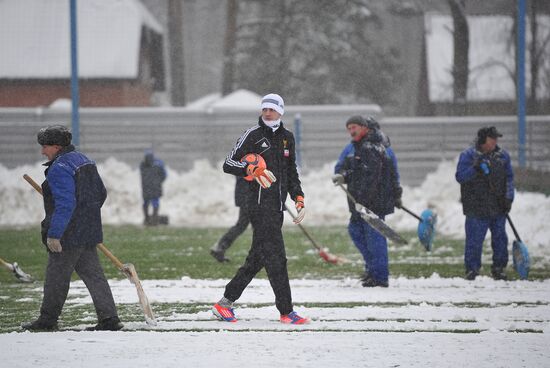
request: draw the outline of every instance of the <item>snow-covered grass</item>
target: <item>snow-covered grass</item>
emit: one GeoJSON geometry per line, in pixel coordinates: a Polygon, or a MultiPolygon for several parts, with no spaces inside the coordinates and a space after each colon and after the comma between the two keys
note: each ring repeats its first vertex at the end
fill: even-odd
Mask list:
{"type": "MultiPolygon", "coordinates": [[[[353,367],[427,366],[450,367],[476,366],[515,367],[546,366],[550,360],[550,281],[494,281],[484,276],[472,282],[457,278],[443,278],[436,275],[429,278],[412,279],[391,278],[391,288],[364,288],[355,280],[295,280],[291,282],[296,311],[311,318],[311,323],[303,326],[280,325],[268,280],[254,280],[246,290],[236,307],[238,322],[233,324],[214,320],[209,310],[211,304],[221,296],[227,280],[201,280],[185,278],[178,280],[147,280],[142,283],[157,314],[158,326],[150,328],[138,314],[119,332],[87,332],[79,330],[93,322],[93,310],[89,309],[80,325],[72,326],[70,331],[50,333],[10,333],[0,335],[3,365],[10,367],[40,366],[44,368],[75,365],[82,367],[148,367],[152,366],[167,367],[176,366],[209,367],[222,365],[228,367],[353,367]]],[[[134,287],[127,280],[110,281],[117,304],[135,303],[137,298],[134,287]]],[[[91,302],[83,283],[79,281],[71,285],[70,300],[65,308],[71,310],[91,302]]]]}
{"type": "MultiPolygon", "coordinates": [[[[357,279],[363,265],[345,230],[348,215],[344,195],[330,184],[330,166],[303,177],[308,212],[305,224],[321,244],[352,261],[344,266],[333,266],[322,262],[299,231],[289,223],[284,224],[295,309],[312,320],[305,326],[280,325],[273,301],[273,294],[264,274],[250,284],[236,305],[238,323],[230,324],[213,320],[210,306],[223,295],[224,286],[245,257],[251,234],[245,233],[230,250],[233,262],[221,267],[208,256],[208,248],[237,217],[232,200],[233,182],[217,168],[201,162],[189,173],[169,172],[161,210],[170,216],[171,227],[148,229],[133,227],[141,222],[138,170],[113,159],[99,165],[109,191],[109,198],[104,209],[106,228],[105,242],[123,261],[135,263],[158,321],[157,327],[147,326],[138,305],[135,287],[108,264],[104,264],[125,329],[120,332],[87,332],[81,330],[95,322],[95,313],[85,286],[75,278],[60,321],[61,333],[18,333],[18,323],[36,317],[41,299],[44,252],[38,244],[38,224],[42,216],[41,199],[20,177],[26,172],[40,181],[43,170],[38,164],[9,170],[0,166],[0,246],[2,258],[19,261],[24,270],[39,278],[34,284],[18,284],[7,272],[0,273],[0,347],[2,366],[13,367],[40,366],[44,368],[63,366],[98,367],[148,367],[152,366],[227,367],[391,367],[460,367],[464,366],[519,367],[547,366],[550,359],[550,281],[548,277],[550,254],[549,232],[550,200],[546,195],[518,192],[511,215],[534,259],[532,274],[537,278],[533,281],[519,281],[509,267],[510,281],[494,281],[484,274],[471,283],[462,279],[463,218],[461,211],[458,186],[453,177],[454,163],[444,162],[419,188],[405,188],[404,203],[418,213],[428,206],[434,208],[439,216],[437,244],[431,253],[424,252],[415,237],[416,220],[402,211],[390,216],[387,221],[411,240],[406,247],[390,246],[391,279],[389,288],[363,288],[357,279]]],[[[490,251],[486,245],[483,258],[484,266],[490,265],[490,251]]]]}

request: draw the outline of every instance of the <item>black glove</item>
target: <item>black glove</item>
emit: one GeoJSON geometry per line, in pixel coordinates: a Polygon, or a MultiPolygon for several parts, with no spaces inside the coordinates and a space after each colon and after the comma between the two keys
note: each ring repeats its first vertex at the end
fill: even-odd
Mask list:
{"type": "Polygon", "coordinates": [[[490,161],[487,160],[480,157],[474,161],[474,169],[483,175],[489,175],[491,171],[490,166],[490,161]]]}
{"type": "Polygon", "coordinates": [[[401,186],[396,186],[394,189],[394,206],[397,208],[401,209],[403,204],[402,203],[402,194],[403,190],[401,186]]]}
{"type": "Polygon", "coordinates": [[[401,197],[395,199],[394,204],[396,208],[401,209],[403,204],[402,205],[402,201],[401,197]]]}
{"type": "Polygon", "coordinates": [[[504,198],[502,202],[502,207],[503,211],[507,214],[510,212],[512,204],[512,200],[508,199],[509,198],[504,198]]]}

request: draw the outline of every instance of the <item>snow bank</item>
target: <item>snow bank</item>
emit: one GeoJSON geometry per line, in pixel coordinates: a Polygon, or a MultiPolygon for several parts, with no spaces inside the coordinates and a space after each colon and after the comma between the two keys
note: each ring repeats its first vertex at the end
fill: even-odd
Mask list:
{"type": "MultiPolygon", "coordinates": [[[[164,186],[164,195],[161,200],[161,214],[169,215],[171,225],[196,227],[229,226],[235,222],[238,214],[233,200],[234,179],[221,170],[221,163],[214,167],[206,161],[197,161],[192,170],[185,172],[177,172],[168,168],[168,177],[164,186]]],[[[460,194],[459,185],[454,178],[456,162],[443,161],[434,173],[429,174],[422,186],[411,188],[405,186],[403,200],[405,205],[418,214],[429,206],[438,213],[438,233],[457,238],[464,238],[464,218],[459,200],[460,194]]],[[[38,194],[21,178],[25,172],[39,182],[43,181],[43,167],[38,163],[10,169],[0,165],[0,226],[26,226],[38,224],[43,217],[42,203],[38,194]]],[[[97,166],[108,190],[108,198],[103,209],[104,224],[142,224],[140,176],[138,168],[111,158],[97,166]]],[[[319,170],[312,171],[302,177],[307,209],[305,225],[345,225],[349,217],[344,193],[331,183],[332,165],[327,165],[319,170]]],[[[528,245],[533,255],[550,255],[550,227],[545,225],[550,216],[550,197],[537,193],[517,192],[511,215],[523,241],[528,245]]],[[[399,230],[415,230],[417,225],[417,220],[403,211],[398,211],[386,219],[390,224],[399,230]]],[[[513,240],[513,233],[509,227],[509,238],[513,240]]]]}

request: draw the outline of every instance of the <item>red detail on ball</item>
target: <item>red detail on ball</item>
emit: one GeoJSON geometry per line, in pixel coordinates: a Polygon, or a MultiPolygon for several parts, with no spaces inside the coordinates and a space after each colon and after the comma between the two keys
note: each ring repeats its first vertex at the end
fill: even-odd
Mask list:
{"type": "MultiPolygon", "coordinates": [[[[245,162],[249,165],[256,166],[264,169],[267,168],[266,163],[262,156],[258,154],[254,153],[249,153],[244,156],[240,161],[245,162]]],[[[255,178],[251,175],[247,175],[244,179],[248,181],[251,181],[255,178]]]]}

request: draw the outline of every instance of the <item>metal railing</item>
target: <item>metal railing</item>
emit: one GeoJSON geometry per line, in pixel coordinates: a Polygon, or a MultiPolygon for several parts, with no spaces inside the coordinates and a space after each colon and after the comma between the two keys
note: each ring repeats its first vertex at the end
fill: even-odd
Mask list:
{"type": "MultiPolygon", "coordinates": [[[[215,165],[223,161],[243,131],[256,123],[258,115],[257,109],[221,111],[190,111],[183,108],[83,108],[80,115],[81,149],[98,163],[111,157],[137,167],[143,156],[144,150],[152,147],[157,155],[170,167],[179,171],[189,170],[197,159],[206,159],[215,165]]],[[[380,119],[382,129],[389,136],[398,159],[401,177],[404,184],[413,186],[421,183],[429,172],[434,171],[441,160],[452,160],[473,141],[477,131],[482,126],[494,125],[505,135],[498,141],[512,156],[513,163],[517,164],[517,122],[515,116],[477,117],[386,117],[380,119]]],[[[313,168],[334,163],[349,139],[344,123],[349,116],[359,114],[378,114],[380,110],[368,105],[351,106],[287,106],[284,120],[288,129],[295,130],[296,114],[300,114],[300,124],[296,135],[300,149],[300,159],[304,173],[313,168]]],[[[70,112],[51,109],[29,109],[8,108],[0,110],[0,163],[8,168],[44,161],[36,141],[36,132],[42,126],[54,123],[70,125],[70,112]]],[[[526,151],[527,167],[550,171],[550,116],[528,116],[526,127],[526,151]]]]}

